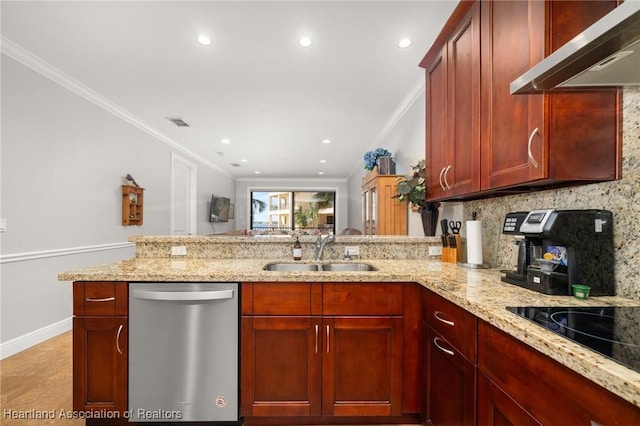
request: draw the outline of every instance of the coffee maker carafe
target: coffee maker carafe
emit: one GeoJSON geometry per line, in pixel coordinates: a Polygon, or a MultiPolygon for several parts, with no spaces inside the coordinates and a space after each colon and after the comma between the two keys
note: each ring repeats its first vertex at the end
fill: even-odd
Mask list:
{"type": "Polygon", "coordinates": [[[612,216],[611,212],[603,210],[564,210],[545,209],[528,212],[507,213],[502,234],[510,234],[518,236],[518,262],[514,271],[507,271],[503,277],[502,281],[547,294],[562,295],[571,295],[571,284],[585,284],[591,287],[590,296],[613,295],[615,291],[612,216]],[[537,261],[547,257],[555,270],[542,270],[537,261]]]}

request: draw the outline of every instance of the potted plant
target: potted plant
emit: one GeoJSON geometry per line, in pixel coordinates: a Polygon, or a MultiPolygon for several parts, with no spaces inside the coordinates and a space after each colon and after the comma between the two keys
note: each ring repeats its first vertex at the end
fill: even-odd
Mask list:
{"type": "Polygon", "coordinates": [[[412,166],[412,175],[404,177],[399,177],[394,198],[410,203],[412,210],[417,211],[421,214],[422,223],[425,236],[434,236],[436,230],[438,219],[438,209],[441,203],[433,203],[425,201],[426,195],[426,186],[425,178],[426,174],[425,167],[425,160],[420,160],[417,164],[412,166]]]}

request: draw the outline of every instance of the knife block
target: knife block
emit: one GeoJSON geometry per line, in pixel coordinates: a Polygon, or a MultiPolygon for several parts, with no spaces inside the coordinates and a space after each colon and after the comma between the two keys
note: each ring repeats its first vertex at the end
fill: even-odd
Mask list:
{"type": "MultiPolygon", "coordinates": [[[[454,239],[455,237],[456,246],[455,248],[449,247],[443,247],[442,254],[442,262],[456,263],[462,260],[462,256],[461,239],[459,234],[453,234],[454,239]]],[[[449,236],[446,237],[449,238],[449,236]]]]}

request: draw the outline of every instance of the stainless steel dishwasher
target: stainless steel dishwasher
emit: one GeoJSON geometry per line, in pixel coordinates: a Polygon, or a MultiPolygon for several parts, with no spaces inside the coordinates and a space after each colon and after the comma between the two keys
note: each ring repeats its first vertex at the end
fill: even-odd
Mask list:
{"type": "Polygon", "coordinates": [[[143,422],[216,421],[232,422],[238,420],[238,348],[238,318],[239,283],[130,283],[129,288],[129,411],[130,421],[143,422]]]}

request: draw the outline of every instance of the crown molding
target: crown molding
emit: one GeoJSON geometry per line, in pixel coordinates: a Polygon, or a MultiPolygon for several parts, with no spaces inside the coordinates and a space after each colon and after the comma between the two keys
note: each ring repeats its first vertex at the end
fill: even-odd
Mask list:
{"type": "MultiPolygon", "coordinates": [[[[383,128],[381,130],[370,147],[372,150],[379,146],[401,120],[407,112],[413,105],[417,99],[421,97],[425,90],[425,79],[422,74],[414,83],[383,128]]],[[[351,176],[361,171],[361,167],[357,167],[350,175],[351,176]]]]}
{"type": "Polygon", "coordinates": [[[91,89],[6,37],[1,35],[0,51],[4,54],[45,77],[128,123],[157,139],[177,151],[227,176],[233,178],[230,174],[203,157],[184,147],[147,123],[97,92],[91,89]]]}

